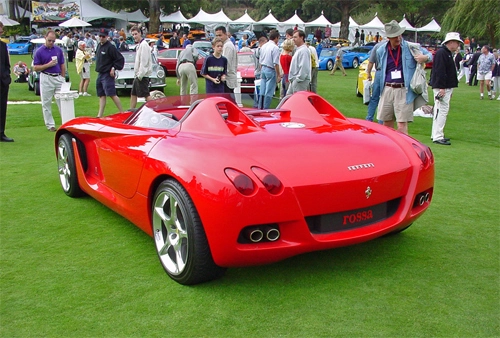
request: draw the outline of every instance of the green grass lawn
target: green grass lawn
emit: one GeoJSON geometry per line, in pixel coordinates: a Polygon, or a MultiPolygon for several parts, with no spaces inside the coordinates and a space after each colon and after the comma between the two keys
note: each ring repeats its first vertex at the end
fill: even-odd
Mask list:
{"type": "MultiPolygon", "coordinates": [[[[412,136],[431,146],[436,159],[436,177],[433,203],[425,215],[403,233],[355,246],[300,255],[272,265],[229,269],[222,279],[191,287],[182,286],[169,279],[159,263],[152,239],[129,222],[89,197],[75,199],[67,198],[60,188],[54,150],[54,134],[45,129],[40,104],[9,105],[6,134],[15,139],[14,143],[0,143],[0,337],[383,337],[500,337],[500,247],[499,224],[500,180],[499,123],[500,101],[479,100],[479,88],[461,85],[454,93],[445,134],[452,139],[452,146],[435,145],[430,141],[431,119],[418,118],[408,127],[412,136]]],[[[348,76],[329,76],[327,71],[319,74],[319,92],[348,117],[365,118],[366,108],[355,94],[357,70],[347,70],[348,76]]],[[[93,72],[89,92],[94,96],[78,98],[75,102],[76,116],[96,116],[99,100],[95,95],[95,76],[93,72]]],[[[23,84],[11,83],[9,100],[40,100],[23,84]]],[[[177,95],[179,90],[174,78],[168,77],[166,95],[177,95]]],[[[74,90],[78,83],[74,64],[69,65],[74,90]]],[[[115,112],[114,104],[109,99],[105,115],[115,112]]],[[[12,64],[19,60],[30,61],[30,56],[12,57],[12,64]]],[[[55,103],[53,111],[58,127],[61,121],[55,103]]],[[[129,98],[121,96],[123,107],[129,107],[129,98]]],[[[200,92],[204,92],[204,82],[200,79],[200,92]]]]}

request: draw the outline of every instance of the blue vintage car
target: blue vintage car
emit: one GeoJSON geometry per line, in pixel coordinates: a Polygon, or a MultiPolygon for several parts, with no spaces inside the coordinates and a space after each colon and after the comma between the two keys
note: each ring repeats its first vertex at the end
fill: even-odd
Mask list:
{"type": "Polygon", "coordinates": [[[19,37],[18,39],[13,42],[8,44],[8,51],[10,55],[15,55],[30,54],[33,48],[33,45],[30,41],[30,37],[19,37]]]}
{"type": "MultiPolygon", "coordinates": [[[[342,47],[344,54],[342,62],[344,68],[357,68],[364,60],[368,59],[371,50],[374,46],[360,46],[356,47],[342,47]]],[[[337,53],[337,47],[333,47],[331,48],[323,49],[319,57],[319,70],[332,70],[335,62],[335,58],[337,53]]]]}
{"type": "Polygon", "coordinates": [[[329,48],[323,48],[319,56],[319,70],[332,70],[335,62],[335,58],[337,53],[337,49],[336,47],[333,47],[329,48]]]}

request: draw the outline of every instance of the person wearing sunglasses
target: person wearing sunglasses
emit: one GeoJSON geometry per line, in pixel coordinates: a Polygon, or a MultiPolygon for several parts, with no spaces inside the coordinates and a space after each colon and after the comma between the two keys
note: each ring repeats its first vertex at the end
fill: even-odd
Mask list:
{"type": "MultiPolygon", "coordinates": [[[[62,85],[65,81],[66,67],[64,54],[61,48],[55,45],[56,35],[54,31],[49,31],[45,37],[45,44],[37,50],[34,56],[34,71],[40,72],[40,93],[42,104],[42,110],[45,123],[48,130],[54,132],[56,131],[55,122],[52,113],[52,100],[56,91],[59,91],[62,85]]],[[[56,102],[60,112],[61,111],[60,100],[56,98],[56,102]]]]}

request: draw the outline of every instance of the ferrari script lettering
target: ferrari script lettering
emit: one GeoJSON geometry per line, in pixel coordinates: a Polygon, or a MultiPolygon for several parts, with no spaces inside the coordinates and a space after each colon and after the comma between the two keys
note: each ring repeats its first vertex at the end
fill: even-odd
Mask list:
{"type": "Polygon", "coordinates": [[[367,210],[369,211],[366,211],[355,213],[348,215],[344,215],[343,218],[343,225],[349,224],[353,224],[359,222],[371,219],[373,218],[373,214],[371,210],[367,210]]]}
{"type": "Polygon", "coordinates": [[[373,168],[375,167],[373,163],[368,163],[364,164],[361,164],[349,166],[347,167],[349,171],[353,171],[363,169],[373,168]]]}

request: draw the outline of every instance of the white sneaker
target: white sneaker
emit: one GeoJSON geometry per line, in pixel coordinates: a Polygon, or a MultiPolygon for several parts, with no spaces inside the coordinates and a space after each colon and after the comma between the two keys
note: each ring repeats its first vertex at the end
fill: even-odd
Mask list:
{"type": "Polygon", "coordinates": [[[83,92],[78,92],[79,96],[83,96],[83,92]]]}
{"type": "Polygon", "coordinates": [[[91,96],[91,94],[89,94],[86,92],[81,95],[83,96],[91,96]]]}

